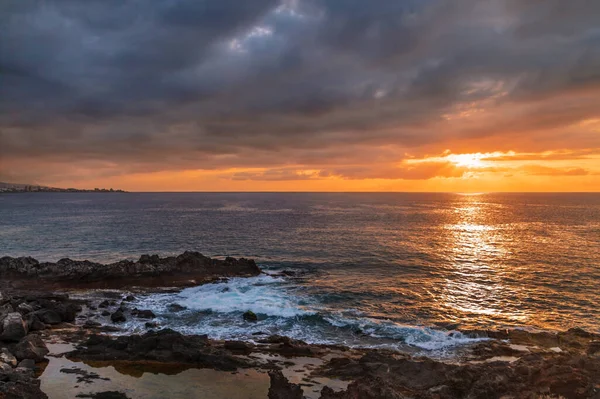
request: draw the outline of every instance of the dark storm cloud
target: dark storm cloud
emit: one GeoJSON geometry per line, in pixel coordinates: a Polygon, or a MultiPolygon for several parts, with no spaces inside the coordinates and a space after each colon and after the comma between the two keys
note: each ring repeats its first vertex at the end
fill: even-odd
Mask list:
{"type": "MultiPolygon", "coordinates": [[[[600,32],[597,21],[600,3],[594,0],[496,0],[483,2],[472,0],[251,0],[173,0],[149,1],[7,0],[0,5],[0,147],[3,176],[13,160],[33,159],[67,163],[77,159],[110,163],[118,170],[150,171],[183,168],[273,166],[305,162],[314,165],[369,162],[357,150],[352,157],[344,149],[392,144],[409,150],[459,139],[487,139],[510,134],[530,134],[536,150],[577,147],[578,137],[544,136],[539,129],[566,127],[581,120],[598,116],[597,99],[600,89],[600,32]],[[449,127],[443,116],[479,102],[509,110],[485,125],[449,127]]],[[[369,177],[369,167],[346,170],[350,176],[369,177]]],[[[600,146],[600,139],[586,135],[585,145],[600,146]]],[[[410,171],[383,174],[411,178],[410,171]]],[[[274,172],[268,179],[287,177],[286,173],[274,172]]]]}

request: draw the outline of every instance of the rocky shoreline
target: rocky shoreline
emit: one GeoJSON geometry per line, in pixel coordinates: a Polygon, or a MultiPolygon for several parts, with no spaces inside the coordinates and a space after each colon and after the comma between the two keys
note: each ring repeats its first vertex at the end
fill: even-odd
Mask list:
{"type": "MultiPolygon", "coordinates": [[[[127,291],[94,300],[75,299],[64,292],[64,288],[130,287],[134,285],[154,289],[163,281],[165,287],[181,287],[233,276],[253,276],[261,273],[254,261],[242,259],[214,260],[192,251],[175,257],[142,256],[137,262],[123,261],[109,265],[65,260],[54,263],[40,263],[30,258],[0,258],[0,275],[3,288],[0,297],[0,398],[47,398],[40,386],[50,356],[59,356],[69,361],[92,367],[110,366],[125,375],[139,376],[146,372],[168,374],[190,369],[207,369],[228,374],[254,372],[265,375],[265,397],[272,399],[377,399],[423,398],[430,399],[471,398],[600,398],[600,335],[576,329],[560,332],[529,332],[521,330],[489,331],[462,331],[470,336],[489,338],[464,348],[461,355],[449,362],[386,350],[311,344],[281,336],[270,336],[258,333],[253,342],[215,340],[203,335],[184,335],[156,324],[151,310],[135,308],[135,298],[127,291]],[[146,320],[146,333],[119,336],[119,325],[130,318],[146,320]],[[68,344],[69,349],[61,355],[48,354],[51,343],[68,344]],[[42,285],[61,292],[42,292],[31,288],[42,285]],[[90,320],[90,315],[103,315],[105,323],[90,320]]],[[[112,384],[100,371],[95,373],[76,368],[60,368],[59,373],[73,374],[85,389],[97,383],[112,384]]],[[[82,397],[109,398],[127,398],[129,394],[116,388],[100,392],[81,392],[82,397]]],[[[244,398],[244,385],[235,387],[244,398]]],[[[175,313],[181,310],[174,306],[169,310],[175,313]]]]}
{"type": "Polygon", "coordinates": [[[227,277],[246,277],[259,275],[261,271],[253,260],[243,258],[237,259],[228,257],[223,260],[206,257],[198,252],[187,251],[178,256],[162,258],[157,255],[143,255],[136,261],[124,260],[109,264],[103,264],[87,261],[78,261],[65,258],[55,263],[49,262],[42,262],[30,257],[0,257],[0,281],[5,285],[16,288],[35,288],[42,284],[55,289],[68,288],[121,288],[133,286],[148,287],[183,287],[197,285],[227,277]]]}

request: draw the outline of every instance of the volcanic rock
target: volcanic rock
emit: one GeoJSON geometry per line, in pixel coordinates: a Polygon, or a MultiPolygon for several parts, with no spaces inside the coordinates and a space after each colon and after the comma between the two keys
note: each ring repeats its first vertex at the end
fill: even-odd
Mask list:
{"type": "Polygon", "coordinates": [[[304,399],[303,391],[300,385],[291,383],[285,378],[281,371],[278,370],[269,372],[270,380],[270,385],[268,393],[268,399],[304,399]]]}
{"type": "Polygon", "coordinates": [[[36,363],[44,360],[49,351],[46,345],[39,335],[33,334],[30,334],[19,341],[13,349],[14,354],[18,360],[33,359],[36,363]]]}
{"type": "Polygon", "coordinates": [[[210,345],[207,335],[197,336],[185,336],[168,328],[158,331],[150,331],[142,335],[137,335],[113,337],[100,335],[93,335],[74,351],[68,355],[74,358],[85,360],[121,360],[136,361],[145,360],[163,362],[191,364],[200,367],[206,367],[220,370],[231,371],[235,370],[239,367],[249,367],[255,364],[249,361],[235,357],[230,352],[210,345]]]}
{"type": "Polygon", "coordinates": [[[258,319],[257,315],[253,312],[249,310],[243,314],[243,319],[247,321],[257,321],[258,319]]]}
{"type": "Polygon", "coordinates": [[[139,318],[146,319],[152,319],[156,317],[154,313],[150,310],[142,310],[134,309],[132,312],[132,314],[139,318]]]}
{"type": "Polygon", "coordinates": [[[0,335],[0,339],[4,341],[18,341],[26,335],[28,331],[27,326],[20,313],[16,312],[12,312],[7,314],[2,321],[2,332],[0,335]]]}
{"type": "Polygon", "coordinates": [[[126,321],[126,317],[125,316],[121,310],[118,310],[112,314],[110,315],[112,322],[117,323],[121,323],[126,321]]]}
{"type": "Polygon", "coordinates": [[[129,286],[186,286],[197,285],[199,281],[208,281],[223,277],[254,276],[260,274],[260,270],[254,261],[242,258],[238,259],[228,257],[224,260],[214,259],[205,256],[198,252],[192,252],[188,251],[176,257],[161,258],[157,255],[144,255],[136,262],[125,260],[105,265],[88,261],[79,261],[68,259],[62,259],[55,263],[47,262],[42,263],[32,258],[20,258],[4,257],[0,258],[0,279],[11,279],[12,286],[31,287],[38,287],[41,281],[47,286],[66,287],[80,287],[117,288],[129,286]]]}
{"type": "Polygon", "coordinates": [[[172,304],[167,305],[167,310],[174,313],[182,311],[188,309],[184,306],[180,305],[176,303],[172,303],[172,304]]]}

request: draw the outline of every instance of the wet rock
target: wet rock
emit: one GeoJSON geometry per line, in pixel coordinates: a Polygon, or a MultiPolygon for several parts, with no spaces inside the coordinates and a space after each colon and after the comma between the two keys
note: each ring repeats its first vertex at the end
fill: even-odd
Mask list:
{"type": "Polygon", "coordinates": [[[159,325],[157,322],[146,322],[145,325],[146,328],[154,329],[160,326],[159,325]]]}
{"type": "Polygon", "coordinates": [[[281,371],[278,370],[274,371],[269,371],[270,385],[268,393],[268,399],[302,399],[304,398],[302,389],[300,385],[291,383],[284,376],[281,371]]]}
{"type": "Polygon", "coordinates": [[[592,355],[596,354],[600,352],[600,341],[591,341],[588,346],[587,353],[588,355],[592,355]]]}
{"type": "Polygon", "coordinates": [[[188,309],[184,306],[180,305],[176,303],[172,303],[174,304],[170,304],[167,306],[167,310],[171,312],[176,313],[188,309]]]}
{"type": "Polygon", "coordinates": [[[101,312],[101,315],[104,316],[110,316],[111,313],[109,311],[105,310],[101,312]]]}
{"type": "Polygon", "coordinates": [[[352,382],[345,391],[337,392],[328,387],[322,388],[320,399],[408,399],[408,397],[396,391],[383,380],[379,378],[365,378],[352,382]]]}
{"type": "Polygon", "coordinates": [[[25,302],[23,302],[18,305],[16,310],[22,314],[23,315],[25,315],[34,311],[34,309],[32,306],[25,302]]]}
{"type": "Polygon", "coordinates": [[[128,295],[122,299],[125,301],[129,301],[127,302],[135,301],[136,298],[132,295],[128,295]]]}
{"type": "Polygon", "coordinates": [[[65,304],[60,304],[54,309],[60,314],[62,321],[71,323],[75,320],[77,315],[82,309],[80,305],[73,303],[69,303],[65,304]]]}
{"type": "Polygon", "coordinates": [[[15,370],[4,377],[9,377],[4,381],[0,381],[0,398],[7,399],[48,399],[47,395],[40,389],[40,381],[32,376],[31,373],[20,373],[15,370]]]}
{"type": "Polygon", "coordinates": [[[17,367],[22,368],[33,370],[35,370],[36,366],[35,365],[35,361],[32,359],[25,359],[19,362],[17,367]]]}
{"type": "Polygon", "coordinates": [[[158,331],[150,331],[142,335],[137,335],[113,337],[100,335],[93,335],[68,356],[85,360],[127,360],[132,361],[145,360],[163,362],[173,362],[187,364],[192,364],[199,367],[206,367],[221,370],[230,371],[254,365],[251,361],[232,356],[230,352],[211,346],[207,336],[186,336],[169,329],[165,329],[158,331]]]}
{"type": "Polygon", "coordinates": [[[101,326],[101,323],[92,320],[88,320],[84,323],[83,327],[89,329],[97,328],[101,326]]]}
{"type": "Polygon", "coordinates": [[[253,312],[249,310],[243,314],[243,319],[247,321],[257,321],[258,319],[257,315],[253,312]]]}
{"type": "Polygon", "coordinates": [[[32,359],[36,362],[40,362],[44,360],[49,351],[46,345],[39,335],[34,334],[30,334],[22,339],[15,346],[13,350],[14,354],[18,360],[32,359]]]}
{"type": "Polygon", "coordinates": [[[53,325],[59,324],[63,321],[59,313],[54,310],[46,309],[36,312],[35,314],[40,321],[46,324],[53,325]]]}
{"type": "Polygon", "coordinates": [[[111,315],[110,317],[112,322],[115,323],[122,323],[126,321],[126,318],[122,311],[118,310],[112,314],[111,315]]]}
{"type": "Polygon", "coordinates": [[[110,304],[108,300],[103,300],[105,301],[100,302],[98,306],[98,308],[106,308],[110,306],[110,304]]]}
{"type": "Polygon", "coordinates": [[[16,312],[8,313],[2,321],[2,334],[0,334],[0,339],[4,341],[18,341],[26,335],[28,331],[27,326],[20,313],[16,312]]]}
{"type": "Polygon", "coordinates": [[[298,356],[311,355],[317,353],[319,349],[308,344],[303,341],[299,340],[292,339],[288,337],[277,335],[272,335],[267,338],[259,340],[258,343],[276,344],[280,344],[271,348],[271,350],[279,353],[286,356],[298,356]]]}
{"type": "Polygon", "coordinates": [[[245,258],[235,259],[228,256],[225,260],[213,259],[205,256],[198,252],[192,252],[188,251],[176,257],[170,257],[162,258],[157,255],[144,255],[136,262],[125,260],[105,265],[87,261],[77,261],[66,258],[54,263],[49,262],[41,263],[31,258],[18,258],[4,257],[0,258],[0,279],[10,279],[14,286],[37,288],[41,284],[63,287],[77,287],[120,288],[134,285],[139,286],[185,286],[196,285],[198,280],[206,281],[221,277],[255,276],[261,273],[255,262],[245,258]]]}
{"type": "Polygon", "coordinates": [[[152,319],[156,317],[154,313],[150,310],[142,310],[134,309],[132,312],[132,314],[139,318],[146,319],[152,319]]]}
{"type": "Polygon", "coordinates": [[[229,350],[236,351],[250,352],[255,347],[251,343],[247,343],[242,341],[225,341],[224,346],[224,348],[229,350]]]}
{"type": "Polygon", "coordinates": [[[25,320],[28,327],[29,331],[39,331],[43,330],[47,327],[46,326],[43,322],[39,320],[38,316],[31,313],[27,315],[25,320]]]}

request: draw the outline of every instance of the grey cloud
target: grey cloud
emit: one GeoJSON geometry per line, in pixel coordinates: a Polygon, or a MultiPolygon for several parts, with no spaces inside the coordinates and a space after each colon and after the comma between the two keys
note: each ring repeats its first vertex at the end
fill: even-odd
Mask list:
{"type": "MultiPolygon", "coordinates": [[[[597,27],[598,1],[588,0],[517,1],[433,0],[285,0],[183,0],[139,1],[14,0],[0,4],[0,155],[6,164],[22,157],[73,163],[74,158],[138,165],[147,172],[178,167],[203,168],[256,165],[259,152],[261,166],[305,162],[316,165],[338,162],[352,164],[365,162],[364,171],[353,171],[352,176],[376,176],[358,151],[345,151],[361,146],[378,150],[387,144],[407,149],[441,145],[449,139],[490,139],[515,126],[519,135],[529,129],[536,145],[544,146],[543,128],[567,126],[580,120],[599,116],[592,100],[600,91],[600,32],[597,27]],[[461,105],[479,101],[520,110],[499,122],[497,117],[487,125],[448,130],[442,116],[461,105]],[[577,94],[584,86],[589,93],[577,94]]],[[[548,149],[569,147],[578,138],[563,139],[554,135],[548,149]]],[[[600,138],[585,137],[585,144],[600,147],[600,138]]]]}

